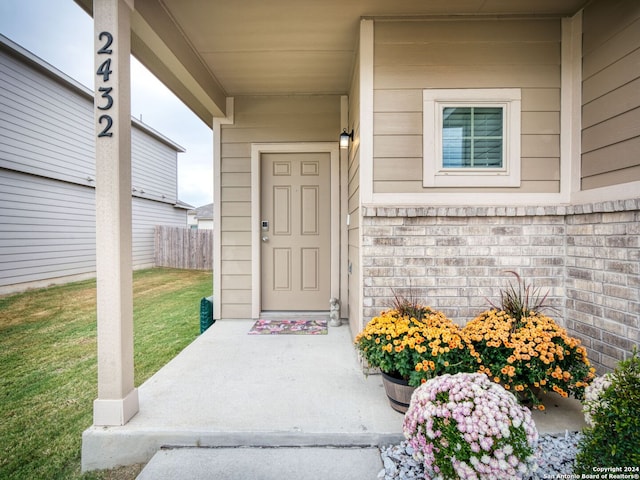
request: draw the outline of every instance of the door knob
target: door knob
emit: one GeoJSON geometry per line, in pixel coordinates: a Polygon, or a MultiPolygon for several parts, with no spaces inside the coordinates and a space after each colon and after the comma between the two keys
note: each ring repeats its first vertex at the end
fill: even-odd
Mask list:
{"type": "Polygon", "coordinates": [[[265,236],[261,236],[263,237],[261,238],[263,242],[266,242],[264,243],[268,242],[269,238],[268,236],[264,235],[265,236]]]}

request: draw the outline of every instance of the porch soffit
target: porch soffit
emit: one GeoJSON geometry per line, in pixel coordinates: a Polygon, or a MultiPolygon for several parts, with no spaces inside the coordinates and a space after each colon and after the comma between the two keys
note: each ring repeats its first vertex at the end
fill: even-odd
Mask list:
{"type": "MultiPolygon", "coordinates": [[[[451,17],[468,16],[570,16],[580,10],[589,0],[406,0],[399,2],[384,0],[322,0],[245,0],[241,3],[228,0],[135,0],[135,11],[132,18],[132,52],[144,64],[209,126],[213,117],[224,116],[226,96],[257,95],[333,94],[342,96],[348,92],[358,39],[358,26],[361,18],[451,17]]],[[[87,11],[92,12],[92,0],[74,0],[87,11]]]]}

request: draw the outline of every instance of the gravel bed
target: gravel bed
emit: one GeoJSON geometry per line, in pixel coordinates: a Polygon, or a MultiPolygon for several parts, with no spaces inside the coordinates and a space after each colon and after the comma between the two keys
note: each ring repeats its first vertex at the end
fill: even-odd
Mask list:
{"type": "MultiPolygon", "coordinates": [[[[538,469],[529,479],[533,480],[559,478],[558,475],[572,473],[574,460],[577,452],[577,445],[582,433],[575,433],[566,432],[565,435],[558,436],[550,435],[540,435],[537,448],[538,456],[538,469]]],[[[421,463],[412,458],[413,450],[406,441],[399,444],[381,447],[381,456],[384,467],[378,474],[378,479],[391,480],[412,480],[417,479],[424,480],[424,470],[421,463]]]]}

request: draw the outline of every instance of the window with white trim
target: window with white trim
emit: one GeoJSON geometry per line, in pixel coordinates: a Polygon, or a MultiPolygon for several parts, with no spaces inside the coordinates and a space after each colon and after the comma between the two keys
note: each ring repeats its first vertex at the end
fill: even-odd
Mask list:
{"type": "Polygon", "coordinates": [[[521,97],[520,89],[429,89],[423,91],[423,124],[424,154],[423,183],[425,187],[518,187],[520,183],[520,131],[521,97]]]}

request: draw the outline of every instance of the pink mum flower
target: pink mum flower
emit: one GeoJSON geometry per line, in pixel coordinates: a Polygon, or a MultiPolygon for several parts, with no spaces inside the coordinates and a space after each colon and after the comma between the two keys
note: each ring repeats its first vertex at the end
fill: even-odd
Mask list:
{"type": "Polygon", "coordinates": [[[525,479],[535,467],[535,447],[538,435],[529,410],[518,405],[515,396],[482,374],[461,373],[454,375],[447,374],[432,378],[417,389],[413,396],[403,424],[404,433],[415,453],[416,458],[423,461],[427,478],[435,477],[469,479],[498,478],[525,479]],[[460,448],[466,442],[470,448],[460,448]]]}

